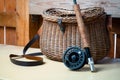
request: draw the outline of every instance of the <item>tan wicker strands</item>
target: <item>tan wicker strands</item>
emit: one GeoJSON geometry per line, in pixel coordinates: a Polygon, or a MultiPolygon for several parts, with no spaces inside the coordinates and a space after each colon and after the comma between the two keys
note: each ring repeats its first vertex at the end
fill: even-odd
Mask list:
{"type": "MultiPolygon", "coordinates": [[[[62,22],[71,23],[77,23],[75,13],[73,10],[68,10],[60,8],[51,8],[43,12],[43,16],[45,20],[56,22],[57,22],[58,19],[62,18],[62,22]]],[[[95,19],[99,18],[97,17],[104,13],[104,9],[99,7],[93,7],[91,8],[82,9],[81,11],[85,22],[88,21],[86,22],[93,21],[95,19]]]]}
{"type": "MultiPolygon", "coordinates": [[[[84,43],[82,43],[80,35],[77,24],[74,12],[72,11],[66,10],[64,9],[52,8],[45,11],[43,17],[42,33],[40,39],[40,47],[43,53],[50,59],[58,61],[62,61],[62,56],[64,52],[68,47],[72,46],[76,46],[83,47],[82,44],[84,43]],[[58,25],[57,21],[59,18],[62,19],[63,24],[65,28],[65,32],[63,33],[60,29],[59,25],[58,25]]],[[[108,33],[106,25],[106,14],[104,13],[104,9],[96,7],[92,8],[88,8],[82,11],[83,16],[85,24],[87,31],[87,35],[89,40],[88,40],[90,44],[90,50],[93,57],[95,61],[99,60],[105,57],[109,50],[110,46],[109,44],[110,44],[109,40],[108,33]]]]}

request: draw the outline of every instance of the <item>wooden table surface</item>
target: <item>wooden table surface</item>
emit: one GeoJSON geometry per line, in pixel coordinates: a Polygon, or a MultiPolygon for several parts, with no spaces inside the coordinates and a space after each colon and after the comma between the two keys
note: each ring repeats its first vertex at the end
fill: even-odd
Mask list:
{"type": "MultiPolygon", "coordinates": [[[[71,71],[66,67],[65,66],[62,62],[58,62],[47,59],[45,56],[42,56],[44,59],[45,64],[43,65],[28,67],[19,66],[14,64],[10,62],[9,55],[11,53],[18,54],[22,54],[22,51],[23,47],[18,46],[4,45],[0,44],[0,62],[1,60],[0,69],[0,80],[120,80],[120,61],[119,63],[105,64],[95,64],[95,69],[96,67],[97,72],[93,73],[92,74],[89,67],[90,66],[86,64],[83,68],[77,71],[71,71]]],[[[26,53],[32,52],[36,52],[40,51],[40,49],[30,48],[28,52],[26,53]]]]}
{"type": "MultiPolygon", "coordinates": [[[[60,8],[73,9],[73,0],[30,0],[30,14],[42,14],[43,10],[53,7],[54,8],[60,8]]],[[[108,13],[106,14],[112,14],[113,17],[120,17],[120,0],[77,0],[80,5],[81,8],[84,9],[82,8],[92,7],[96,7],[101,6],[99,7],[104,7],[106,12],[108,13]]]]}

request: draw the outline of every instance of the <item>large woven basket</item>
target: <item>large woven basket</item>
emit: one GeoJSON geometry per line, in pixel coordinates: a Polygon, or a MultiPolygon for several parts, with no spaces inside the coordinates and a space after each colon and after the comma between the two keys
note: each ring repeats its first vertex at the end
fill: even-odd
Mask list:
{"type": "MultiPolygon", "coordinates": [[[[77,24],[77,23],[74,11],[58,8],[52,8],[45,10],[43,14],[42,35],[41,33],[40,43],[40,47],[43,53],[50,59],[58,61],[62,61],[62,56],[64,52],[68,47],[73,46],[78,46],[83,48],[81,39],[77,24]],[[62,22],[65,28],[65,32],[63,32],[61,31],[59,26],[57,22],[59,20],[57,19],[62,19],[62,22]]],[[[109,43],[110,44],[108,33],[106,25],[106,13],[105,13],[103,8],[97,7],[91,7],[93,8],[89,8],[83,9],[81,10],[83,18],[87,31],[87,36],[89,36],[90,50],[95,62],[105,57],[107,54],[109,50],[110,47],[109,43]]]]}

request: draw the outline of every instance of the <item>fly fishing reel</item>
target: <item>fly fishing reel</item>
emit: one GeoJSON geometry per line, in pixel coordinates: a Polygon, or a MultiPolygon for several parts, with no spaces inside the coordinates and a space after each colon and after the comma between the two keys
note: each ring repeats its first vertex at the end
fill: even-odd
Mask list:
{"type": "Polygon", "coordinates": [[[87,58],[88,60],[88,64],[90,64],[90,68],[92,72],[93,71],[95,70],[94,67],[94,63],[92,58],[91,57],[87,57],[90,56],[85,52],[87,51],[83,50],[79,47],[75,47],[77,46],[73,47],[70,47],[64,52],[63,57],[63,61],[66,66],[70,69],[73,70],[77,70],[81,68],[85,65],[87,58]],[[92,65],[92,66],[91,67],[91,65],[92,65]]]}
{"type": "Polygon", "coordinates": [[[66,66],[72,70],[76,70],[82,68],[85,64],[86,60],[86,56],[83,50],[82,50],[78,47],[70,47],[64,52],[63,61],[66,66]]]}

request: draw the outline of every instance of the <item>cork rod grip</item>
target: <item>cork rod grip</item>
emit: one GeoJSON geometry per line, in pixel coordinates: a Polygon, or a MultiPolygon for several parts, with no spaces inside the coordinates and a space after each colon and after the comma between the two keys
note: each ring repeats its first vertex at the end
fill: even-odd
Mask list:
{"type": "Polygon", "coordinates": [[[83,21],[82,16],[80,10],[80,6],[77,4],[76,4],[72,7],[74,7],[74,10],[75,12],[78,25],[78,28],[81,35],[81,38],[84,44],[82,45],[85,47],[89,47],[89,45],[87,41],[87,37],[86,32],[85,25],[83,21]]]}

